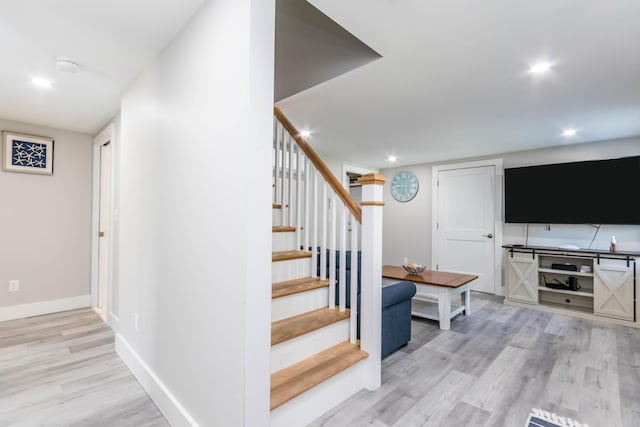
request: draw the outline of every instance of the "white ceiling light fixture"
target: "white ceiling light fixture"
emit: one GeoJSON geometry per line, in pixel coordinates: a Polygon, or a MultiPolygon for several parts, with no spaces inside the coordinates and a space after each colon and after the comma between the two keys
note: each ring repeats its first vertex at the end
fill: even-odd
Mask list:
{"type": "Polygon", "coordinates": [[[572,137],[576,135],[578,131],[577,129],[572,129],[566,129],[562,131],[562,136],[568,138],[572,137]]]}
{"type": "Polygon", "coordinates": [[[308,130],[303,130],[300,132],[300,136],[305,137],[303,138],[308,138],[311,134],[312,132],[308,130]]]}
{"type": "Polygon", "coordinates": [[[80,68],[79,64],[66,57],[57,57],[55,61],[56,62],[56,66],[59,70],[74,74],[78,72],[80,68]]]}
{"type": "Polygon", "coordinates": [[[395,156],[388,156],[387,161],[390,162],[395,162],[397,161],[397,157],[395,156]]]}
{"type": "Polygon", "coordinates": [[[542,74],[547,72],[552,68],[552,64],[549,62],[540,62],[533,65],[529,68],[529,72],[532,74],[542,74]]]}
{"type": "Polygon", "coordinates": [[[34,86],[47,89],[52,87],[52,83],[49,79],[41,77],[31,77],[31,82],[34,86]]]}

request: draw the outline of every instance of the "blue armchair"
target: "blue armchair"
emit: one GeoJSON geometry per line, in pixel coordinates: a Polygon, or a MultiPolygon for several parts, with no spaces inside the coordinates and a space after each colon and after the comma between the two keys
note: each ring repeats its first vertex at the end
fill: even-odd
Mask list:
{"type": "MultiPolygon", "coordinates": [[[[400,282],[382,288],[382,338],[381,353],[383,358],[387,356],[408,343],[411,337],[411,300],[416,292],[415,284],[408,282],[400,282]]],[[[350,279],[352,271],[351,251],[346,251],[346,258],[345,273],[346,279],[346,307],[350,308],[351,304],[350,297],[350,279]]],[[[361,261],[361,252],[358,250],[357,257],[358,313],[360,313],[361,261]]],[[[340,275],[340,253],[336,250],[336,280],[339,281],[340,275]]],[[[329,275],[329,252],[327,248],[327,263],[326,268],[328,278],[329,275]]],[[[357,335],[360,339],[360,317],[358,316],[357,335]]],[[[317,275],[320,275],[320,257],[318,257],[317,275]]],[[[336,287],[336,303],[339,303],[338,285],[336,287]]]]}

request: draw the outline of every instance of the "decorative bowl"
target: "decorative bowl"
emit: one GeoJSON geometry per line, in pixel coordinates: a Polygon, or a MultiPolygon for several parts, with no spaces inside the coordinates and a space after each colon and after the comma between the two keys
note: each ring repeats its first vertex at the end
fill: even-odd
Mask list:
{"type": "Polygon", "coordinates": [[[416,274],[421,273],[425,271],[426,267],[418,264],[413,263],[409,263],[411,264],[405,265],[403,264],[402,266],[405,270],[406,271],[411,274],[416,274]]]}

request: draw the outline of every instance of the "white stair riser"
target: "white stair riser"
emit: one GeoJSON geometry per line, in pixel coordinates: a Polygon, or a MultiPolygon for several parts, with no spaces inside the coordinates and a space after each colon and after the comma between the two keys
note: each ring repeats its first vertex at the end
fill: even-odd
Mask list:
{"type": "Polygon", "coordinates": [[[278,226],[282,225],[281,210],[282,209],[272,209],[272,226],[278,226]]]}
{"type": "Polygon", "coordinates": [[[328,287],[324,287],[307,291],[281,297],[272,299],[272,322],[280,320],[310,311],[322,308],[328,306],[328,287]]]}
{"type": "Polygon", "coordinates": [[[272,232],[272,251],[297,250],[300,248],[295,247],[295,232],[272,232]]]}
{"type": "Polygon", "coordinates": [[[311,276],[310,266],[311,262],[311,258],[300,258],[291,260],[272,262],[272,283],[297,279],[311,276]]]}
{"type": "Polygon", "coordinates": [[[271,412],[270,427],[279,427],[302,426],[307,425],[351,396],[363,389],[363,382],[365,359],[332,377],[272,411],[271,412]]]}
{"type": "Polygon", "coordinates": [[[276,372],[312,356],[320,352],[349,339],[349,326],[348,319],[326,326],[322,328],[271,347],[271,373],[276,372]]]}

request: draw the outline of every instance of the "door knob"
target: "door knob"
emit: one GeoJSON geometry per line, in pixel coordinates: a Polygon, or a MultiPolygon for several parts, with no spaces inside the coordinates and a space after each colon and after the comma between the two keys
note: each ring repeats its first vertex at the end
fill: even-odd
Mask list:
{"type": "Polygon", "coordinates": [[[486,237],[490,238],[490,239],[494,237],[492,233],[488,233],[490,234],[484,235],[482,236],[486,237]]]}

